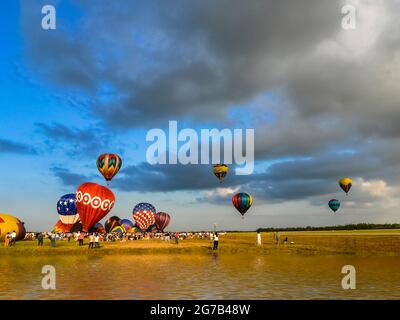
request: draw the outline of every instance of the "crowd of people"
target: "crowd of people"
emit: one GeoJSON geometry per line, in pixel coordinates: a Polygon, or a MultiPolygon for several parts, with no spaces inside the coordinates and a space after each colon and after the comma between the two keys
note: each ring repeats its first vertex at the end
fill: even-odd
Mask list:
{"type": "MultiPolygon", "coordinates": [[[[148,240],[155,239],[169,242],[173,241],[178,245],[180,240],[199,239],[204,239],[213,241],[213,248],[214,250],[218,249],[218,233],[214,232],[155,232],[146,232],[142,233],[138,232],[132,233],[120,233],[116,232],[112,233],[90,233],[84,232],[64,233],[42,232],[37,233],[27,233],[24,240],[37,240],[38,246],[43,246],[44,240],[46,239],[50,240],[51,246],[56,247],[56,241],[76,241],[78,246],[83,246],[86,238],[89,241],[89,249],[100,248],[100,242],[114,242],[118,241],[122,242],[140,240],[148,240]]],[[[12,235],[10,235],[10,239],[12,239],[12,235]]]]}

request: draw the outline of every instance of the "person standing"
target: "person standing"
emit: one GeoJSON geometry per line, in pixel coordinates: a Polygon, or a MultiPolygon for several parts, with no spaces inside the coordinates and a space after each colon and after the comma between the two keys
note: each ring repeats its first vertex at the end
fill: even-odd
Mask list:
{"type": "Polygon", "coordinates": [[[217,250],[218,248],[219,240],[218,233],[215,233],[213,242],[213,250],[217,250]]]}
{"type": "Polygon", "coordinates": [[[9,231],[5,236],[4,245],[5,247],[9,247],[10,245],[11,237],[9,233],[9,231]]]}
{"type": "Polygon", "coordinates": [[[84,240],[84,235],[81,231],[79,234],[78,240],[79,246],[83,246],[84,242],[83,244],[84,240]]]}
{"type": "Polygon", "coordinates": [[[100,237],[98,233],[96,235],[95,233],[94,240],[94,246],[95,248],[99,248],[100,247],[99,240],[100,242],[100,237]]]}
{"type": "Polygon", "coordinates": [[[13,231],[10,236],[11,236],[11,239],[10,246],[15,246],[17,234],[16,233],[14,229],[13,231]]]}
{"type": "Polygon", "coordinates": [[[38,232],[37,238],[38,242],[38,246],[43,246],[43,241],[44,237],[42,232],[40,232],[39,234],[38,232]]]}
{"type": "Polygon", "coordinates": [[[175,235],[175,243],[178,244],[179,244],[179,239],[180,235],[179,232],[176,232],[175,235]]]}
{"type": "Polygon", "coordinates": [[[89,236],[89,249],[94,248],[94,236],[95,235],[91,234],[89,236]]]}
{"type": "Polygon", "coordinates": [[[51,245],[52,247],[56,247],[56,235],[55,233],[51,233],[50,237],[51,245]]]}
{"type": "Polygon", "coordinates": [[[257,233],[257,245],[260,246],[261,246],[261,234],[259,230],[257,233]]]}

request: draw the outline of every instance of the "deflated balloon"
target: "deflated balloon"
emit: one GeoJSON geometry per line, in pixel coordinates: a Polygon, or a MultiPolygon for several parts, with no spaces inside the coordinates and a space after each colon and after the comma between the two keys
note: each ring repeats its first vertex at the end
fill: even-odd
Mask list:
{"type": "Polygon", "coordinates": [[[123,219],[120,221],[120,225],[127,231],[125,232],[133,232],[134,224],[133,222],[127,219],[123,219]]]}
{"type": "Polygon", "coordinates": [[[104,226],[100,223],[96,223],[95,225],[90,228],[89,232],[92,233],[104,233],[106,232],[104,226]]]}
{"type": "Polygon", "coordinates": [[[111,231],[111,230],[118,226],[120,226],[120,218],[116,216],[112,216],[106,221],[104,226],[105,228],[106,233],[112,232],[111,231]]]}
{"type": "Polygon", "coordinates": [[[77,213],[76,200],[76,194],[66,194],[61,197],[57,203],[57,209],[59,216],[60,221],[65,224],[72,225],[76,223],[79,219],[79,214],[77,213]]]}
{"type": "Polygon", "coordinates": [[[220,182],[221,184],[227,174],[229,170],[228,166],[224,164],[215,164],[213,167],[213,172],[216,177],[220,180],[220,182]]]}
{"type": "Polygon", "coordinates": [[[232,198],[232,202],[235,208],[240,212],[243,217],[245,213],[246,213],[251,206],[253,202],[253,200],[252,196],[248,193],[236,193],[232,198]]]}
{"type": "Polygon", "coordinates": [[[158,212],[155,216],[155,224],[158,230],[158,231],[163,232],[165,228],[169,225],[170,221],[170,216],[168,213],[164,212],[158,212]]]}
{"type": "Polygon", "coordinates": [[[17,236],[17,240],[21,240],[24,239],[26,232],[23,222],[17,218],[11,215],[7,214],[0,213],[0,242],[4,241],[6,234],[9,233],[11,234],[14,230],[16,232],[17,236]]]}
{"type": "Polygon", "coordinates": [[[332,199],[328,202],[328,206],[331,207],[329,208],[335,212],[340,208],[340,201],[336,199],[332,199]]]}
{"type": "Polygon", "coordinates": [[[346,194],[347,195],[352,186],[352,179],[347,177],[346,177],[339,180],[339,184],[342,189],[346,194]]]}
{"type": "Polygon", "coordinates": [[[77,204],[77,208],[79,213],[80,219],[82,223],[83,231],[88,231],[92,226],[98,222],[108,214],[114,206],[115,202],[115,197],[112,191],[105,187],[94,183],[83,183],[77,190],[76,198],[77,204]]]}
{"type": "Polygon", "coordinates": [[[122,165],[122,160],[119,155],[115,154],[103,154],[98,157],[97,162],[97,167],[100,172],[103,176],[107,182],[111,181],[116,174],[118,173],[122,165]]]}

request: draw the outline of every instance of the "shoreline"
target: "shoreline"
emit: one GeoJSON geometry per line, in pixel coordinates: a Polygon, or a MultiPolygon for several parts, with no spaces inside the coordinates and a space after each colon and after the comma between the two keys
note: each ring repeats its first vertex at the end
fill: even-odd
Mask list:
{"type": "Polygon", "coordinates": [[[210,240],[202,239],[195,239],[181,240],[179,244],[154,239],[148,240],[135,240],[123,242],[100,242],[101,248],[88,249],[88,242],[86,238],[84,246],[79,247],[75,241],[58,240],[55,248],[50,246],[50,241],[46,239],[43,247],[37,247],[37,241],[18,241],[15,247],[9,248],[4,246],[0,247],[0,256],[34,256],[81,255],[95,256],[114,255],[190,254],[238,254],[273,255],[296,255],[301,256],[334,255],[379,256],[400,256],[400,229],[397,233],[390,229],[377,232],[353,231],[346,232],[318,231],[292,232],[281,233],[281,240],[288,237],[289,243],[273,244],[273,233],[262,233],[262,246],[256,246],[256,232],[240,233],[228,233],[220,237],[219,249],[214,251],[210,240]]]}

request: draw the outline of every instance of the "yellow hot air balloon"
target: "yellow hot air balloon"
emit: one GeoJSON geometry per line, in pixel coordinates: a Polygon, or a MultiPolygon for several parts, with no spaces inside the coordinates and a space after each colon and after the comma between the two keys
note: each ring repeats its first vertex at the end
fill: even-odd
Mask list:
{"type": "Polygon", "coordinates": [[[227,174],[229,170],[228,166],[224,164],[215,164],[213,167],[213,172],[216,177],[220,180],[220,182],[221,184],[223,180],[227,174]]]}
{"type": "Polygon", "coordinates": [[[14,230],[17,234],[17,240],[22,240],[25,236],[26,231],[25,230],[23,223],[17,218],[8,214],[6,214],[0,213],[0,242],[3,242],[7,233],[11,234],[14,230]]]}
{"type": "Polygon", "coordinates": [[[352,186],[352,179],[347,177],[346,177],[339,180],[339,184],[340,186],[346,194],[347,195],[352,186]]]}

